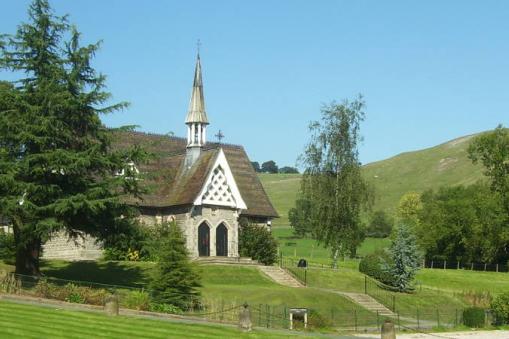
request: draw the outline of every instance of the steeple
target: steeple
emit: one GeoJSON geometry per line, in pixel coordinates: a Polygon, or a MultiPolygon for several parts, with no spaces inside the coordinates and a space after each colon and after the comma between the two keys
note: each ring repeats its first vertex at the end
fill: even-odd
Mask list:
{"type": "Polygon", "coordinates": [[[202,147],[206,142],[206,127],[209,123],[205,109],[205,104],[203,90],[200,56],[198,52],[195,70],[193,85],[189,107],[185,122],[188,127],[188,147],[202,147]]]}
{"type": "Polygon", "coordinates": [[[187,124],[192,123],[200,123],[209,124],[208,119],[206,114],[205,107],[201,69],[200,55],[198,53],[196,64],[192,92],[188,112],[185,123],[187,124]]]}
{"type": "Polygon", "coordinates": [[[202,147],[206,144],[206,128],[209,123],[205,109],[205,103],[204,99],[202,78],[200,57],[198,49],[193,85],[189,107],[185,122],[187,126],[187,146],[186,159],[185,163],[187,168],[190,168],[196,161],[200,155],[202,147]]]}

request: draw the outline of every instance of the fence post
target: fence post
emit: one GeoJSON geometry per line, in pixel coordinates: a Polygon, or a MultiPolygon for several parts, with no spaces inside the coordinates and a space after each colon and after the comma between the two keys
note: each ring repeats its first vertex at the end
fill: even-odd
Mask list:
{"type": "Polygon", "coordinates": [[[398,311],[397,315],[398,325],[399,331],[401,331],[400,319],[400,315],[398,311]]]}
{"type": "Polygon", "coordinates": [[[270,326],[270,307],[267,303],[266,305],[266,327],[269,328],[270,326]]]}
{"type": "Polygon", "coordinates": [[[448,261],[444,260],[443,270],[444,269],[446,269],[446,262],[448,261]]]}
{"type": "Polygon", "coordinates": [[[471,265],[471,269],[473,272],[473,267],[474,265],[472,261],[471,265]]]}
{"type": "Polygon", "coordinates": [[[455,309],[455,327],[458,326],[458,311],[459,310],[455,309]]]}
{"type": "Polygon", "coordinates": [[[307,269],[304,268],[304,286],[307,286],[307,269]]]}
{"type": "Polygon", "coordinates": [[[379,317],[379,313],[378,309],[376,313],[377,315],[377,328],[379,331],[380,327],[379,317]]]}
{"type": "Polygon", "coordinates": [[[365,288],[365,294],[367,294],[367,277],[365,274],[365,280],[364,278],[365,282],[364,286],[365,288]]]}
{"type": "Polygon", "coordinates": [[[485,262],[484,267],[484,271],[486,271],[487,264],[485,262]]]}
{"type": "Polygon", "coordinates": [[[357,313],[356,309],[354,309],[354,326],[356,333],[358,329],[357,313]]]}
{"type": "Polygon", "coordinates": [[[437,316],[437,327],[440,327],[440,318],[439,311],[438,309],[436,310],[437,316]]]}
{"type": "Polygon", "coordinates": [[[416,310],[417,315],[416,313],[417,318],[416,316],[417,322],[417,327],[418,331],[420,327],[419,310],[418,307],[416,310]]]}
{"type": "Polygon", "coordinates": [[[431,264],[431,269],[433,269],[433,263],[434,263],[432,259],[431,264]]]}
{"type": "Polygon", "coordinates": [[[496,267],[496,272],[500,271],[499,270],[499,265],[497,262],[496,267]]]}
{"type": "Polygon", "coordinates": [[[395,306],[396,302],[396,298],[395,295],[392,295],[392,311],[395,312],[396,312],[395,306]]]}
{"type": "Polygon", "coordinates": [[[262,324],[262,319],[261,321],[262,315],[262,304],[259,304],[259,309],[258,307],[259,315],[258,324],[261,328],[262,324]]]}
{"type": "Polygon", "coordinates": [[[457,264],[457,268],[459,271],[460,267],[460,263],[458,260],[457,264]]]}
{"type": "Polygon", "coordinates": [[[422,263],[422,267],[424,270],[425,266],[425,259],[423,259],[422,263]]]}

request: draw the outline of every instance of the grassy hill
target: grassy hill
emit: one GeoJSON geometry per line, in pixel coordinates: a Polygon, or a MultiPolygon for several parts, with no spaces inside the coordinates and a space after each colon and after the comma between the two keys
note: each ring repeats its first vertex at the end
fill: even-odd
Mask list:
{"type": "MultiPolygon", "coordinates": [[[[367,164],[362,168],[366,179],[374,185],[377,197],[374,208],[393,212],[403,194],[410,191],[420,192],[432,188],[437,188],[443,185],[471,184],[482,178],[482,167],[473,165],[468,157],[467,150],[470,142],[475,135],[471,135],[455,139],[431,148],[403,153],[388,159],[367,164]]],[[[293,205],[300,186],[300,174],[259,174],[262,183],[281,218],[275,221],[275,226],[288,225],[288,211],[293,205]]]]}

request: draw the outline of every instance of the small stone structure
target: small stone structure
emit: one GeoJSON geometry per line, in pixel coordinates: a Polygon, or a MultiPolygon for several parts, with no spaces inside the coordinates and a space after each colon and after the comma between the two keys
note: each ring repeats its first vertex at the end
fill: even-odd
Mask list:
{"type": "Polygon", "coordinates": [[[391,321],[387,319],[388,320],[385,320],[381,328],[381,339],[396,339],[396,335],[394,323],[391,321]]]}
{"type": "Polygon", "coordinates": [[[118,296],[114,294],[111,294],[106,297],[105,296],[104,310],[107,315],[114,316],[118,316],[119,312],[119,300],[118,296]]]}
{"type": "Polygon", "coordinates": [[[246,332],[251,331],[252,327],[251,317],[249,307],[247,303],[245,303],[242,307],[239,313],[239,328],[244,331],[246,332]]]}

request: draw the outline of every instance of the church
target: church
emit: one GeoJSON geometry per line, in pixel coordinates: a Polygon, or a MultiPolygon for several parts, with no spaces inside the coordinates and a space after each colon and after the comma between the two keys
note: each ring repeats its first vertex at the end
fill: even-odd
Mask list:
{"type": "MultiPolygon", "coordinates": [[[[239,231],[239,218],[243,217],[263,227],[269,227],[272,219],[278,216],[265,191],[243,147],[238,145],[207,142],[207,128],[209,120],[206,112],[200,58],[198,53],[190,102],[185,121],[187,137],[183,138],[137,132],[115,132],[113,147],[122,148],[138,145],[155,155],[154,159],[143,165],[132,164],[136,172],[140,172],[142,180],[141,184],[147,191],[140,200],[133,200],[128,202],[139,209],[139,219],[142,225],[149,227],[161,223],[175,220],[186,236],[187,248],[191,257],[219,256],[224,257],[239,257],[238,241],[239,231]]],[[[65,233],[54,237],[44,245],[43,258],[73,260],[98,259],[101,255],[101,246],[88,236],[76,240],[69,240],[65,233]]]]}

